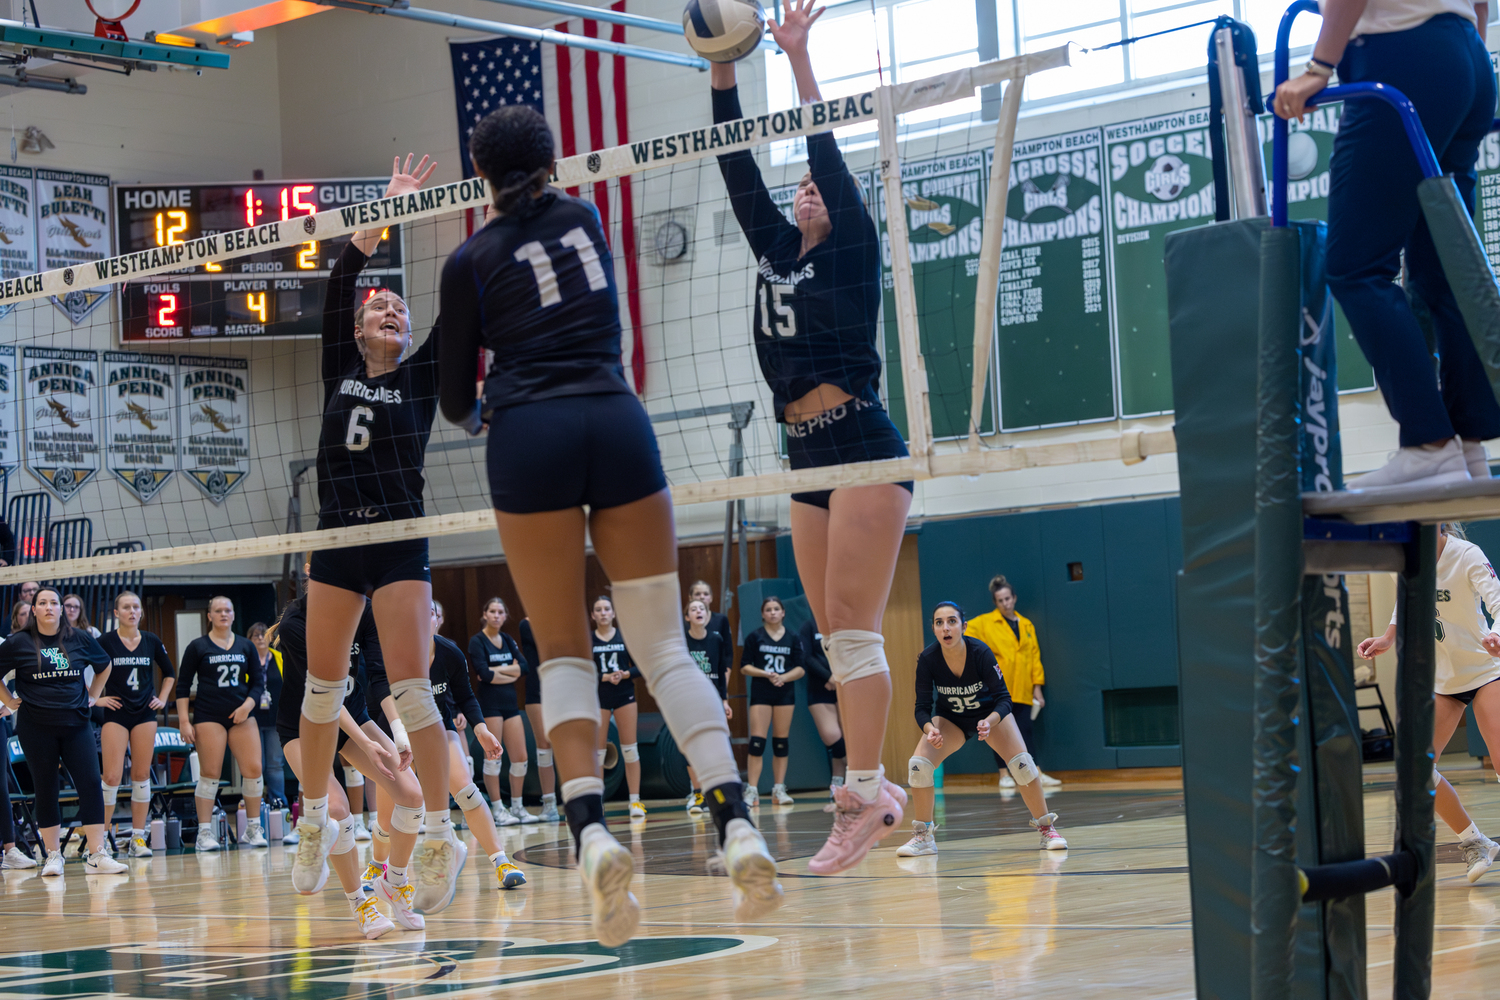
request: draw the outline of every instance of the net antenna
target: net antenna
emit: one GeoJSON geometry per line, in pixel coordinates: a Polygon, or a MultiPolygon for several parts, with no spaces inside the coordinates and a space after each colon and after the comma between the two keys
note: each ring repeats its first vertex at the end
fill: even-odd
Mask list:
{"type": "MultiPolygon", "coordinates": [[[[754,472],[756,465],[780,467],[779,430],[766,406],[745,406],[764,391],[750,358],[738,305],[728,306],[722,376],[698,356],[678,368],[692,383],[673,402],[673,419],[692,411],[685,396],[699,403],[697,415],[728,414],[734,439],[724,462],[720,443],[705,442],[706,431],[679,425],[663,443],[677,447],[680,466],[667,468],[677,506],[723,502],[727,531],[745,523],[743,500],[807,491],[1106,460],[1132,460],[1176,450],[1171,431],[1128,433],[1065,443],[983,450],[977,445],[993,329],[1009,164],[1024,80],[1028,75],[1073,64],[1076,48],[1063,46],[790,109],[572,156],[558,161],[553,184],[587,191],[606,179],[635,174],[698,198],[718,184],[712,158],[851,125],[877,126],[876,176],[889,210],[895,356],[888,366],[900,371],[911,457],[795,471],[754,472]],[[966,447],[935,447],[927,369],[923,356],[902,185],[902,128],[907,148],[921,143],[934,108],[976,97],[982,87],[1005,84],[986,218],[982,227],[979,293],[975,318],[973,396],[966,447]]],[[[145,531],[157,548],[112,545],[59,558],[51,551],[0,571],[0,587],[39,577],[55,580],[178,568],[194,564],[282,556],[284,588],[291,590],[294,560],[303,551],[468,533],[494,534],[481,448],[440,424],[429,451],[428,480],[434,513],[426,517],[317,531],[301,531],[300,500],[308,469],[301,463],[264,480],[256,513],[235,519],[184,499],[181,511],[144,508],[158,526],[145,531]],[[284,533],[256,536],[256,523],[284,533]]],[[[424,272],[425,301],[434,301],[441,260],[456,242],[462,212],[490,203],[489,186],[476,178],[373,201],[0,281],[0,308],[39,300],[283,248],[291,249],[376,227],[400,225],[424,272]]],[[[719,282],[726,299],[744,294],[744,268],[723,266],[689,274],[688,299],[714,301],[699,282],[719,282]]],[[[284,426],[255,425],[257,433],[296,436],[285,459],[305,458],[317,412],[286,412],[284,426]]],[[[107,526],[139,519],[129,505],[104,511],[107,526]]],[[[663,276],[667,261],[692,259],[691,242],[686,250],[663,248],[663,276]]],[[[50,320],[37,320],[35,341],[48,344],[54,336],[50,320]]],[[[268,456],[257,464],[263,478],[277,466],[268,456]]],[[[12,519],[25,546],[33,533],[12,519]]]]}

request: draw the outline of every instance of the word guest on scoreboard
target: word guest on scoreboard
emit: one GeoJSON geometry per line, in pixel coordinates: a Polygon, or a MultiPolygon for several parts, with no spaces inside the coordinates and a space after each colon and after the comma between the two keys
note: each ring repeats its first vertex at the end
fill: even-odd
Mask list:
{"type": "MultiPolygon", "coordinates": [[[[120,342],[149,343],[220,338],[312,337],[320,335],[322,310],[329,273],[349,235],[183,269],[122,285],[120,342]]],[[[119,253],[139,251],[339,208],[381,198],[387,181],[384,177],[229,184],[122,185],[116,186],[116,219],[119,253]]],[[[383,286],[404,295],[402,243],[399,228],[389,231],[357,282],[370,293],[383,286]]]]}

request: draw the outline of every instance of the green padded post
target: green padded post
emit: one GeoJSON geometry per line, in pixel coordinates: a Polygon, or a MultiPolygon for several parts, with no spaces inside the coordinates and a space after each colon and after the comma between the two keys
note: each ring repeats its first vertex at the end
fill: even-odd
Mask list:
{"type": "Polygon", "coordinates": [[[1422,179],[1418,186],[1419,200],[1447,279],[1496,397],[1500,400],[1500,290],[1469,213],[1458,193],[1451,175],[1422,179]]]}

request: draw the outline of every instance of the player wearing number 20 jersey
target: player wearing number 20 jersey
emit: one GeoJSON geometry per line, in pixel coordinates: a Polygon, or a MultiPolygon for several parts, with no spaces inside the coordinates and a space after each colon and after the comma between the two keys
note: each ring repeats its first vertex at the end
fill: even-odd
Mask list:
{"type": "Polygon", "coordinates": [[[160,668],[163,677],[176,677],[176,671],[169,654],[159,637],[143,630],[135,650],[128,649],[121,640],[118,631],[112,631],[99,638],[99,644],[111,658],[111,672],[105,683],[104,695],[120,698],[120,708],[104,710],[104,721],[117,723],[128,729],[145,722],[154,722],[157,716],[149,704],[156,695],[155,668],[160,668]]]}
{"type": "Polygon", "coordinates": [[[956,677],[945,661],[941,644],[935,641],[919,655],[916,668],[915,716],[918,727],[925,727],[935,715],[947,719],[961,729],[967,738],[972,738],[979,721],[996,712],[1002,720],[1012,712],[1012,703],[993,652],[987,645],[974,638],[965,636],[966,658],[962,675],[956,677]]]}

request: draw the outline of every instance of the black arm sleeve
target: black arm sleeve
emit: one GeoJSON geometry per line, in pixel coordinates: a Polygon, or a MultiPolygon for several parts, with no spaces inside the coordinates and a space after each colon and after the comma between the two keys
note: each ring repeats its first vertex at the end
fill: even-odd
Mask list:
{"type": "MultiPolygon", "coordinates": [[[[751,151],[741,150],[717,157],[733,210],[756,258],[766,255],[778,240],[794,235],[800,244],[800,234],[772,201],[751,151]]],[[[737,88],[726,90],[711,90],[715,124],[742,118],[737,88]]]]}
{"type": "Polygon", "coordinates": [[[741,648],[741,667],[750,666],[761,668],[762,664],[760,652],[760,643],[757,630],[746,637],[741,648]]]}
{"type": "MultiPolygon", "coordinates": [[[[633,660],[628,649],[627,643],[624,654],[626,665],[625,671],[629,677],[633,679],[641,676],[640,670],[633,660]]],[[[624,645],[623,634],[617,627],[617,639],[624,645]]]]}
{"type": "Polygon", "coordinates": [[[289,672],[298,677],[306,678],[307,670],[305,615],[288,613],[283,615],[277,630],[277,648],[282,654],[284,661],[283,669],[284,675],[289,672]]]}
{"type": "Polygon", "coordinates": [[[161,672],[163,677],[176,677],[177,673],[169,652],[160,638],[154,634],[146,633],[150,638],[153,644],[151,654],[155,664],[161,672]]]}
{"type": "Polygon", "coordinates": [[[817,635],[815,621],[809,620],[799,632],[799,639],[803,648],[803,656],[802,665],[808,674],[809,684],[824,685],[831,679],[831,670],[817,635]]]}
{"type": "Polygon", "coordinates": [[[457,655],[449,655],[446,670],[450,697],[455,708],[465,716],[471,728],[484,723],[484,717],[477,698],[469,682],[467,663],[462,654],[455,647],[451,652],[457,655]]]}
{"type": "Polygon", "coordinates": [[[525,676],[534,670],[533,666],[512,637],[502,632],[502,639],[511,651],[521,675],[525,676]]]}
{"type": "Polygon", "coordinates": [[[247,638],[244,642],[249,651],[246,672],[248,687],[247,695],[254,703],[254,709],[259,707],[266,686],[265,666],[261,664],[259,656],[253,645],[247,638]]]}
{"type": "Polygon", "coordinates": [[[367,602],[356,636],[365,665],[366,678],[368,685],[367,698],[368,708],[372,715],[382,712],[381,704],[391,693],[376,625],[371,604],[367,602]]]}
{"type": "Polygon", "coordinates": [[[468,662],[480,680],[486,684],[493,683],[493,671],[489,665],[488,651],[484,647],[488,645],[488,641],[482,632],[475,634],[469,641],[467,650],[468,662]]]}
{"type": "Polygon", "coordinates": [[[717,666],[716,671],[718,676],[717,685],[721,699],[727,701],[728,695],[728,676],[733,667],[733,649],[723,635],[717,632],[708,634],[716,636],[718,641],[714,646],[717,658],[717,666]]]}
{"type": "Polygon", "coordinates": [[[185,651],[179,667],[179,678],[175,693],[177,699],[186,699],[190,696],[198,671],[201,659],[201,643],[195,640],[189,644],[185,651]]]}
{"type": "Polygon", "coordinates": [[[518,625],[518,630],[520,637],[520,649],[531,676],[539,677],[540,657],[535,643],[534,634],[528,619],[523,618],[518,625]]]}
{"type": "Polygon", "coordinates": [[[369,259],[351,241],[344,248],[330,273],[324,305],[322,332],[322,374],[326,396],[332,384],[354,366],[360,357],[357,344],[353,335],[356,303],[356,281],[369,259]]]}
{"type": "Polygon", "coordinates": [[[914,716],[918,726],[924,728],[932,720],[933,698],[933,684],[932,677],[924,658],[919,656],[915,673],[915,693],[914,716]]]}
{"type": "Polygon", "coordinates": [[[439,404],[445,418],[473,434],[478,432],[480,425],[480,403],[476,395],[478,353],[481,346],[481,324],[478,276],[473,274],[471,262],[461,248],[448,256],[441,275],[440,296],[440,313],[448,326],[437,352],[439,371],[439,404]]]}
{"type": "Polygon", "coordinates": [[[875,237],[874,224],[864,205],[859,185],[848,169],[831,131],[807,136],[810,173],[829,214],[833,237],[836,241],[865,243],[875,237]]]}

